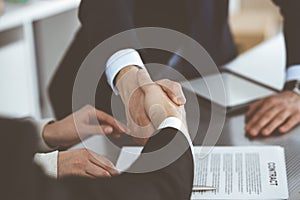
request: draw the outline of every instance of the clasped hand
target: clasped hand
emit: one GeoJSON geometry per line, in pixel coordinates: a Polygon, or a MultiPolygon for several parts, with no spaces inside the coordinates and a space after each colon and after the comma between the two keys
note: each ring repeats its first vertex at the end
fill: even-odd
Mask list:
{"type": "Polygon", "coordinates": [[[143,69],[140,69],[134,66],[130,66],[123,69],[118,75],[116,79],[116,85],[125,106],[125,110],[127,119],[127,125],[130,129],[135,141],[140,144],[145,144],[149,138],[158,127],[163,120],[168,117],[177,117],[185,121],[185,115],[183,106],[186,101],[180,84],[166,79],[154,82],[151,79],[147,71],[143,69]]]}

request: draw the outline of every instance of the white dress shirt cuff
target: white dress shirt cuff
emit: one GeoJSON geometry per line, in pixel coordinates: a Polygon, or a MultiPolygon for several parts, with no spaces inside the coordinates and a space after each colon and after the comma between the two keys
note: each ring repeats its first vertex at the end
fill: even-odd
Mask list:
{"type": "Polygon", "coordinates": [[[295,66],[290,66],[287,70],[286,77],[286,81],[299,80],[300,80],[300,65],[293,65],[295,66]]]}
{"type": "Polygon", "coordinates": [[[106,69],[105,73],[106,73],[107,80],[113,91],[117,96],[118,94],[118,93],[117,89],[114,84],[114,80],[117,75],[119,71],[128,66],[132,66],[133,65],[137,66],[141,68],[145,68],[144,64],[139,54],[136,50],[132,49],[126,49],[115,52],[110,58],[109,58],[106,64],[106,69]]]}
{"type": "Polygon", "coordinates": [[[36,153],[33,160],[34,160],[35,163],[40,166],[46,175],[53,178],[57,178],[57,171],[58,151],[52,151],[54,152],[46,153],[36,153]]]}
{"type": "Polygon", "coordinates": [[[178,130],[182,132],[186,138],[190,146],[193,156],[195,155],[194,152],[194,150],[191,138],[188,132],[188,130],[187,128],[181,120],[175,117],[168,117],[159,125],[158,129],[168,128],[168,127],[177,129],[178,130]]]}
{"type": "Polygon", "coordinates": [[[50,118],[48,119],[44,119],[36,122],[35,125],[37,130],[38,136],[37,134],[38,139],[37,143],[39,151],[46,152],[52,151],[56,148],[49,147],[44,140],[43,135],[43,131],[45,126],[50,123],[54,121],[54,119],[50,119],[50,118]]]}

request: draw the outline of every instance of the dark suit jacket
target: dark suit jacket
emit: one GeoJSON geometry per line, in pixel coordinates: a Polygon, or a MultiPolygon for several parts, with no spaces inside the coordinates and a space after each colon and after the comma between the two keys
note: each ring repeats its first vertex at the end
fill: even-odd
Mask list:
{"type": "MultiPolygon", "coordinates": [[[[153,137],[152,137],[144,148],[142,152],[153,152],[154,156],[150,160],[150,162],[162,162],[164,157],[160,154],[154,152],[169,143],[173,138],[177,138],[175,143],[171,144],[169,151],[181,149],[182,153],[175,161],[163,168],[152,172],[135,174],[129,173],[125,173],[117,177],[109,178],[90,179],[77,177],[71,177],[56,181],[46,177],[37,166],[32,163],[33,156],[36,151],[34,133],[35,129],[29,122],[25,122],[0,118],[0,130],[2,138],[0,148],[0,153],[2,161],[0,167],[1,178],[0,182],[1,188],[1,199],[20,200],[18,199],[29,200],[51,200],[55,199],[60,200],[90,200],[94,199],[113,200],[117,200],[122,199],[127,200],[138,200],[142,199],[149,200],[172,200],[176,199],[181,200],[186,200],[190,198],[193,182],[193,163],[191,151],[183,134],[174,129],[170,128],[163,129],[153,137]]],[[[136,161],[135,166],[140,165],[144,163],[143,156],[136,161]]]]}
{"type": "MultiPolygon", "coordinates": [[[[110,37],[123,31],[138,27],[145,27],[149,26],[169,28],[182,32],[190,36],[199,42],[208,52],[215,61],[217,65],[221,65],[229,61],[235,57],[236,51],[228,24],[227,20],[228,16],[228,0],[126,0],[109,0],[105,1],[93,0],[82,0],[79,12],[79,18],[82,25],[69,49],[61,63],[55,75],[50,87],[50,97],[57,118],[62,118],[72,112],[72,90],[77,72],[83,60],[92,49],[101,42],[110,37]]],[[[300,0],[273,0],[280,6],[284,19],[284,29],[286,41],[287,57],[287,67],[300,63],[300,57],[298,52],[300,51],[300,27],[298,24],[300,17],[300,0]]],[[[96,96],[97,107],[111,114],[110,103],[111,90],[107,84],[105,75],[103,76],[98,86],[98,92],[96,96]]],[[[155,62],[166,64],[171,55],[170,53],[148,49],[140,52],[145,62],[155,62]]],[[[181,60],[175,68],[178,67],[180,72],[187,76],[199,76],[199,74],[189,67],[187,62],[181,60]]],[[[82,104],[77,108],[91,102],[82,100],[82,104]]]]}

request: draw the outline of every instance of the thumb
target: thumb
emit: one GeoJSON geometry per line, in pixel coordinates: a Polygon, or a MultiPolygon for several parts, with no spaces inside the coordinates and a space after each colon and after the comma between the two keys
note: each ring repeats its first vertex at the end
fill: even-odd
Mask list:
{"type": "Polygon", "coordinates": [[[151,85],[155,84],[152,80],[148,72],[144,69],[140,69],[137,74],[137,76],[138,84],[143,91],[144,92],[146,92],[149,88],[151,85]]]}

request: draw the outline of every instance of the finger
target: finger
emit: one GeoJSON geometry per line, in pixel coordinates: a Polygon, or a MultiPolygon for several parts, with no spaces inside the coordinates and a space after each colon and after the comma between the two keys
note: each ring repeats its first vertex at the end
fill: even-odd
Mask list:
{"type": "Polygon", "coordinates": [[[263,129],[262,133],[264,136],[268,136],[269,135],[282,124],[287,120],[290,115],[290,112],[286,111],[283,111],[277,115],[276,116],[269,124],[265,129],[269,131],[264,131],[263,129]]]}
{"type": "Polygon", "coordinates": [[[290,118],[286,123],[279,128],[279,132],[283,133],[287,133],[289,131],[297,125],[299,124],[300,120],[300,116],[297,114],[296,114],[291,117],[290,118]]]}
{"type": "Polygon", "coordinates": [[[88,134],[95,135],[105,135],[112,134],[113,132],[113,128],[111,126],[107,125],[87,125],[85,129],[88,134]]]}
{"type": "Polygon", "coordinates": [[[96,113],[96,115],[99,121],[102,121],[107,123],[108,124],[114,129],[122,133],[129,133],[130,131],[125,125],[120,122],[119,122],[116,120],[110,115],[104,112],[97,109],[95,109],[96,113]]]}
{"type": "MultiPolygon", "coordinates": [[[[246,125],[245,129],[248,133],[252,127],[256,124],[259,119],[261,119],[265,112],[273,107],[273,104],[264,103],[264,104],[259,107],[259,109],[254,112],[249,120],[246,125]]],[[[254,133],[254,136],[258,135],[254,133]]]]}
{"type": "Polygon", "coordinates": [[[112,135],[115,139],[119,139],[121,136],[121,134],[113,133],[113,135],[112,135]]]}
{"type": "Polygon", "coordinates": [[[101,167],[98,166],[93,163],[89,163],[85,170],[86,174],[87,174],[93,177],[111,177],[111,174],[106,170],[101,167]]]}
{"type": "Polygon", "coordinates": [[[265,99],[260,99],[262,100],[259,100],[255,102],[250,105],[248,110],[245,115],[246,117],[247,118],[248,118],[253,115],[253,114],[258,108],[259,107],[261,106],[265,99]]]}
{"type": "Polygon", "coordinates": [[[112,162],[105,157],[98,154],[92,151],[89,151],[90,154],[89,159],[90,161],[99,167],[100,167],[104,169],[108,172],[110,173],[110,175],[114,176],[119,174],[119,172],[115,167],[112,162]]]}
{"type": "Polygon", "coordinates": [[[186,103],[186,99],[183,92],[181,85],[178,83],[167,79],[163,79],[163,80],[156,81],[156,82],[167,94],[170,99],[176,104],[180,106],[180,105],[184,105],[186,103]]]}
{"type": "MultiPolygon", "coordinates": [[[[283,108],[279,106],[275,106],[264,113],[260,119],[256,121],[256,123],[247,130],[250,135],[255,136],[259,134],[263,128],[273,120],[279,112],[280,113],[283,109],[283,108]]],[[[262,134],[266,136],[272,133],[267,130],[263,130],[262,134]]]]}
{"type": "Polygon", "coordinates": [[[145,92],[150,88],[148,87],[152,85],[155,84],[152,80],[148,72],[144,69],[140,69],[137,74],[138,78],[138,83],[141,88],[143,91],[144,92],[145,92]]]}
{"type": "Polygon", "coordinates": [[[86,172],[81,173],[79,176],[91,178],[95,178],[95,176],[85,171],[86,172]]]}

